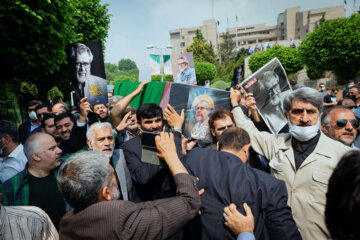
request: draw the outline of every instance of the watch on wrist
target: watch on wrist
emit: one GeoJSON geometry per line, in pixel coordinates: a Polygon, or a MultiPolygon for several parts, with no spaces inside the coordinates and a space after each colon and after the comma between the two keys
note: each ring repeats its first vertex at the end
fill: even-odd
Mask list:
{"type": "Polygon", "coordinates": [[[180,127],[175,126],[171,128],[172,133],[173,132],[176,131],[181,133],[182,132],[182,128],[180,127]]]}

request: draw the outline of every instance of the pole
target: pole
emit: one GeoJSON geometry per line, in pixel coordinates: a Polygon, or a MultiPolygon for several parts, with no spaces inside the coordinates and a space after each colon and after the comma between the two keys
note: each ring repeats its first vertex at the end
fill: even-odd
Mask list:
{"type": "Polygon", "coordinates": [[[238,51],[238,17],[236,14],[236,47],[238,51]]]}
{"type": "Polygon", "coordinates": [[[163,82],[164,74],[164,68],[163,53],[163,48],[159,48],[160,50],[160,68],[161,82],[163,82]]]}

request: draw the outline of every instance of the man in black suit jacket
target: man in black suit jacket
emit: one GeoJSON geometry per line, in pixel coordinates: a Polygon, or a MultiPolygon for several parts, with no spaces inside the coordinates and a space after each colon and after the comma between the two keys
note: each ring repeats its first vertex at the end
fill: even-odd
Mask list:
{"type": "Polygon", "coordinates": [[[199,186],[205,189],[205,193],[201,197],[202,201],[201,214],[201,219],[203,230],[202,235],[204,239],[236,239],[236,236],[232,234],[230,230],[226,228],[222,216],[224,208],[232,203],[240,207],[238,210],[243,214],[242,204],[247,203],[250,207],[253,213],[255,221],[255,227],[254,234],[256,239],[301,239],[300,235],[291,214],[291,210],[287,205],[288,196],[284,182],[276,179],[266,173],[250,167],[246,162],[249,154],[250,138],[248,134],[245,130],[233,127],[226,130],[221,134],[218,144],[219,151],[212,149],[197,148],[191,151],[186,157],[186,167],[192,175],[199,177],[200,181],[199,186]]]}
{"type": "Polygon", "coordinates": [[[19,139],[22,144],[24,144],[27,138],[30,134],[30,133],[36,129],[38,129],[40,121],[38,119],[36,115],[35,109],[37,106],[42,104],[42,102],[38,100],[31,100],[31,101],[27,103],[27,109],[29,116],[30,120],[20,125],[18,129],[19,133],[19,139]]]}

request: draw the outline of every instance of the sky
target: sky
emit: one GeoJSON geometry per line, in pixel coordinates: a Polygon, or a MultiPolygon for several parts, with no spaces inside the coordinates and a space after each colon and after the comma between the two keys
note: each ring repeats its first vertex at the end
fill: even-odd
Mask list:
{"type": "MultiPolygon", "coordinates": [[[[219,31],[224,32],[227,28],[227,18],[229,22],[229,27],[236,27],[236,23],[235,16],[238,15],[238,26],[258,24],[265,24],[268,26],[276,25],[277,16],[287,8],[300,6],[302,11],[329,7],[340,6],[344,4],[344,0],[236,0],[184,0],[180,1],[170,0],[101,0],[101,4],[108,4],[111,22],[105,44],[106,49],[104,58],[105,62],[117,64],[120,59],[125,58],[129,58],[137,63],[138,69],[144,69],[148,68],[149,64],[148,54],[150,53],[145,46],[152,45],[163,48],[170,44],[170,39],[169,30],[181,28],[194,27],[202,25],[203,20],[213,19],[220,20],[219,31]]],[[[353,1],[347,0],[348,3],[346,16],[349,16],[353,10],[353,1]]],[[[358,10],[360,1],[356,1],[358,10]]]]}

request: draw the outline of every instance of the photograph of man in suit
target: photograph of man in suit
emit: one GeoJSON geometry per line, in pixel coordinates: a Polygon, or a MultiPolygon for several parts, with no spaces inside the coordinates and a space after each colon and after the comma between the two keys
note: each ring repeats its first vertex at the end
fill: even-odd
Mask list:
{"type": "Polygon", "coordinates": [[[89,102],[93,105],[101,103],[107,104],[107,84],[106,80],[100,77],[91,74],[91,65],[94,59],[92,52],[89,47],[82,43],[77,43],[72,49],[71,57],[75,60],[75,77],[76,81],[74,83],[76,91],[82,100],[83,97],[87,97],[89,102]]]}

